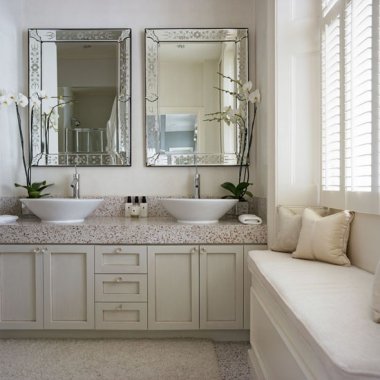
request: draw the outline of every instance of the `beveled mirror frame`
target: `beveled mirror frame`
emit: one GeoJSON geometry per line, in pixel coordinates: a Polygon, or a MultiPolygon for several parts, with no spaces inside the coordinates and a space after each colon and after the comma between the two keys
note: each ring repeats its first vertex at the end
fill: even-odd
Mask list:
{"type": "Polygon", "coordinates": [[[94,43],[101,42],[118,42],[118,84],[117,88],[118,104],[118,119],[117,150],[114,154],[104,153],[51,153],[47,154],[43,151],[41,122],[41,113],[39,109],[34,109],[32,121],[31,109],[29,107],[30,145],[33,166],[131,166],[131,29],[127,28],[99,29],[28,29],[29,49],[29,96],[42,89],[42,44],[48,42],[78,42],[82,41],[94,43]]]}
{"type": "MultiPolygon", "coordinates": [[[[247,152],[223,153],[204,153],[170,154],[160,151],[159,121],[159,113],[158,64],[158,49],[160,42],[234,42],[237,62],[237,75],[236,79],[244,83],[248,80],[249,73],[248,56],[248,28],[209,28],[185,29],[173,28],[157,29],[147,28],[145,31],[145,66],[146,71],[145,78],[145,112],[146,166],[234,166],[239,165],[241,154],[245,156],[247,152]],[[149,157],[149,151],[152,146],[155,151],[155,153],[149,157]],[[172,162],[169,164],[163,164],[162,161],[172,162]],[[154,119],[149,117],[154,115],[154,119]]],[[[246,105],[240,105],[245,109],[246,119],[246,125],[249,118],[248,111],[246,105]]],[[[236,138],[240,141],[240,136],[236,138]]],[[[245,159],[242,163],[246,163],[245,159]]]]}

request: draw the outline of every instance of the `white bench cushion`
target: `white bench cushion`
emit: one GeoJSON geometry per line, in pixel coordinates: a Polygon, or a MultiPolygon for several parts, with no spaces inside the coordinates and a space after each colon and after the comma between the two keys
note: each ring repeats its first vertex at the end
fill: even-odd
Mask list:
{"type": "Polygon", "coordinates": [[[285,312],[286,317],[308,343],[319,360],[325,364],[331,379],[346,379],[350,378],[367,379],[380,378],[380,326],[372,321],[371,314],[371,300],[374,275],[355,267],[344,267],[318,262],[294,259],[288,254],[269,251],[250,251],[249,266],[253,276],[257,276],[268,290],[276,302],[285,312]]]}

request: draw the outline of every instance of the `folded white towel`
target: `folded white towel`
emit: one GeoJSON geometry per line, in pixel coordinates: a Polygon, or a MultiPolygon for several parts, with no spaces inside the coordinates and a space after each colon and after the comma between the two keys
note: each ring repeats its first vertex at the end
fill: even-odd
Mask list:
{"type": "Polygon", "coordinates": [[[0,215],[0,224],[3,224],[13,222],[17,220],[18,218],[18,216],[12,215],[0,215]]]}
{"type": "Polygon", "coordinates": [[[252,224],[257,225],[262,224],[262,219],[259,217],[253,214],[243,214],[238,217],[238,218],[241,223],[246,224],[252,224]]]}

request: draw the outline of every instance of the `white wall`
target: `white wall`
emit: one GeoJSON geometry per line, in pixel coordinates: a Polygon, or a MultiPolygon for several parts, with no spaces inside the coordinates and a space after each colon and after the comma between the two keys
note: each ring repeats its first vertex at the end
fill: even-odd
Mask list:
{"type": "MultiPolygon", "coordinates": [[[[56,0],[19,0],[22,6],[23,28],[18,30],[19,36],[22,32],[23,43],[14,44],[14,49],[23,53],[16,59],[23,64],[23,69],[19,73],[24,82],[24,89],[27,89],[27,42],[26,29],[31,27],[38,28],[48,27],[65,28],[87,28],[127,27],[132,28],[132,154],[133,167],[129,168],[80,168],[82,186],[81,191],[82,195],[119,195],[136,194],[159,195],[191,195],[194,168],[145,168],[144,121],[144,27],[248,27],[252,34],[254,26],[254,0],[241,0],[237,2],[229,0],[194,0],[190,1],[168,0],[141,0],[137,1],[115,0],[65,0],[64,2],[56,0]]],[[[226,180],[237,181],[237,168],[201,168],[202,184],[202,194],[219,196],[223,193],[219,185],[226,180]]],[[[58,194],[69,194],[69,183],[73,170],[68,168],[35,168],[33,172],[33,180],[45,179],[56,184],[52,192],[58,194]]],[[[0,195],[15,195],[13,180],[3,178],[0,184],[0,195]]],[[[5,165],[9,165],[21,173],[21,165],[16,163],[14,154],[5,165]]],[[[253,73],[253,39],[250,39],[250,72],[253,73]]],[[[9,136],[6,143],[15,148],[17,144],[15,136],[9,136]]],[[[6,0],[0,0],[3,8],[8,3],[14,3],[6,0]]],[[[5,164],[1,163],[1,171],[5,164]]]]}
{"type": "MultiPolygon", "coordinates": [[[[21,3],[14,1],[0,0],[0,92],[15,91],[23,91],[24,89],[20,74],[23,63],[23,56],[21,53],[22,40],[21,27],[21,23],[19,15],[21,7],[21,3]]],[[[0,109],[0,194],[1,195],[6,192],[5,188],[11,188],[14,193],[14,182],[25,182],[22,166],[21,153],[16,115],[14,107],[10,107],[6,109],[0,109]]]]}
{"type": "Polygon", "coordinates": [[[319,168],[320,112],[320,44],[319,33],[320,3],[314,0],[277,0],[276,17],[276,158],[277,197],[276,204],[300,205],[316,205],[319,201],[319,182],[320,172],[319,168]]]}
{"type": "Polygon", "coordinates": [[[254,193],[261,197],[267,197],[267,209],[268,241],[274,234],[274,225],[276,189],[275,165],[276,161],[275,152],[276,141],[275,132],[275,59],[276,53],[275,34],[276,30],[275,25],[275,6],[276,0],[268,0],[266,1],[256,0],[255,9],[255,31],[256,67],[255,75],[257,87],[260,91],[262,100],[259,106],[255,131],[256,149],[254,153],[254,193]]]}
{"type": "Polygon", "coordinates": [[[319,43],[319,3],[314,0],[269,0],[265,2],[256,0],[256,45],[258,57],[256,71],[257,82],[264,100],[260,107],[258,118],[257,140],[258,144],[257,161],[259,179],[256,183],[256,195],[266,194],[268,198],[268,235],[270,241],[275,232],[276,206],[280,204],[291,205],[316,205],[319,201],[319,152],[320,108],[319,104],[320,84],[319,43]]]}

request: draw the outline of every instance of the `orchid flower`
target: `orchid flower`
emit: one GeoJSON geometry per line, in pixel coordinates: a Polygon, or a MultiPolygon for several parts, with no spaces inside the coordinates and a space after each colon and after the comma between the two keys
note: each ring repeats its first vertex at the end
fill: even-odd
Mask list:
{"type": "Polygon", "coordinates": [[[0,105],[5,106],[9,106],[15,103],[16,101],[16,96],[12,93],[7,93],[9,94],[5,94],[0,97],[0,105]]]}
{"type": "Polygon", "coordinates": [[[18,106],[22,107],[26,107],[28,105],[29,101],[27,97],[21,93],[19,93],[16,98],[15,102],[18,106]]]}
{"type": "Polygon", "coordinates": [[[256,89],[256,90],[250,93],[248,97],[248,101],[252,103],[260,103],[261,99],[261,97],[260,93],[258,89],[256,89]]]}
{"type": "Polygon", "coordinates": [[[238,105],[238,109],[235,109],[230,106],[227,107],[222,111],[205,114],[208,118],[203,121],[223,121],[228,125],[232,124],[239,129],[239,141],[240,151],[237,157],[239,165],[239,183],[249,184],[249,161],[250,149],[252,144],[253,132],[257,110],[257,105],[261,100],[259,89],[254,89],[252,81],[247,81],[244,83],[222,73],[218,72],[218,75],[228,82],[232,82],[233,86],[228,86],[228,89],[221,86],[214,88],[219,91],[230,96],[238,105]],[[249,123],[248,117],[249,103],[253,104],[253,114],[250,126],[246,125],[249,123]]]}
{"type": "Polygon", "coordinates": [[[37,97],[41,100],[49,98],[48,97],[46,91],[42,90],[40,90],[36,92],[37,97]]]}
{"type": "Polygon", "coordinates": [[[21,93],[16,94],[12,92],[7,93],[3,91],[0,91],[0,106],[9,106],[14,104],[16,113],[22,154],[22,161],[25,173],[26,185],[15,184],[16,187],[22,187],[26,189],[30,198],[39,198],[48,194],[41,194],[41,191],[47,187],[46,182],[38,183],[31,183],[31,175],[32,153],[30,149],[28,155],[26,155],[22,125],[22,119],[20,113],[20,107],[25,108],[29,103],[31,107],[31,115],[33,120],[33,111],[34,107],[40,108],[42,99],[47,99],[46,92],[41,90],[34,93],[28,100],[28,97],[21,93]]]}

